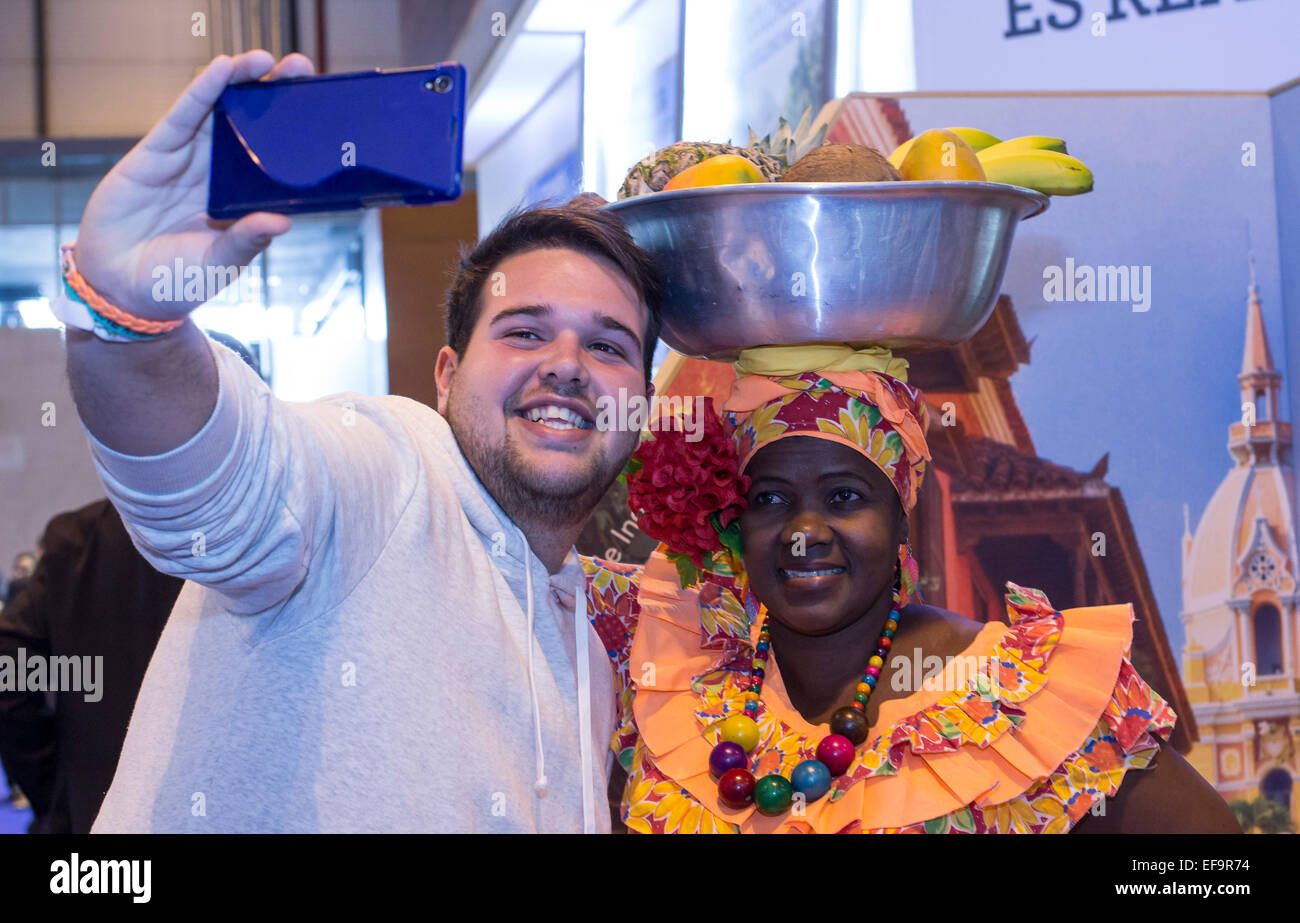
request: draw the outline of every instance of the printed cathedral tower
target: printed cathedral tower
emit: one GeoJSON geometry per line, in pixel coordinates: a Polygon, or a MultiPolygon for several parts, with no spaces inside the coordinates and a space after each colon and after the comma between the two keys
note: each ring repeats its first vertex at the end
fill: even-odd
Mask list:
{"type": "Polygon", "coordinates": [[[1229,425],[1228,451],[1234,463],[1209,502],[1193,536],[1185,507],[1182,549],[1182,619],[1187,639],[1183,654],[1183,681],[1200,733],[1188,760],[1230,801],[1265,798],[1284,806],[1300,826],[1300,800],[1293,789],[1300,774],[1300,695],[1297,683],[1297,639],[1298,569],[1295,524],[1295,486],[1290,425],[1277,417],[1282,374],[1274,367],[1252,271],[1247,311],[1244,355],[1239,378],[1242,417],[1229,425]]]}

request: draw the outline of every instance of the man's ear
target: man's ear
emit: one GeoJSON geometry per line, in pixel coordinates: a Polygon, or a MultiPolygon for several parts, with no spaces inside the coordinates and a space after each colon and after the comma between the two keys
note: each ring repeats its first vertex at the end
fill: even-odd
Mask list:
{"type": "Polygon", "coordinates": [[[439,414],[445,415],[451,383],[459,364],[459,355],[449,346],[443,346],[439,351],[435,363],[435,378],[438,394],[438,403],[437,410],[439,414]]]}

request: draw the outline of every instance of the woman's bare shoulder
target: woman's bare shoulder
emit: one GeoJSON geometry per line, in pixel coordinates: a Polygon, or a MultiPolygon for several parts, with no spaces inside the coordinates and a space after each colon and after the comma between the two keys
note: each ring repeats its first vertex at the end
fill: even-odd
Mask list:
{"type": "Polygon", "coordinates": [[[922,603],[911,603],[902,610],[900,624],[905,621],[910,623],[914,632],[930,641],[924,646],[935,653],[942,655],[961,653],[973,642],[986,624],[945,609],[922,603]]]}

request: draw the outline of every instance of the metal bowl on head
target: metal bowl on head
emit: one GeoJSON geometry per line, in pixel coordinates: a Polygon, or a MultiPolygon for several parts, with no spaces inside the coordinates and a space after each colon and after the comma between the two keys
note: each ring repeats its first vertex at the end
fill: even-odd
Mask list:
{"type": "Polygon", "coordinates": [[[643,195],[604,206],[619,215],[637,243],[656,259],[666,280],[661,337],[674,349],[689,356],[730,361],[749,346],[819,342],[872,343],[903,351],[951,346],[975,334],[995,306],[1018,222],[1046,210],[1048,197],[1035,191],[999,183],[964,181],[861,182],[857,183],[759,183],[690,188],[643,195]]]}

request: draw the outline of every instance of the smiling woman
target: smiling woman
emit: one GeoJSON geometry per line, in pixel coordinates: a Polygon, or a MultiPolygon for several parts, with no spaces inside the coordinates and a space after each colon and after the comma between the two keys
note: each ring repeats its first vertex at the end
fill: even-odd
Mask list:
{"type": "Polygon", "coordinates": [[[906,382],[906,363],[877,348],[793,374],[787,349],[777,364],[762,348],[742,352],[733,389],[693,465],[671,463],[673,433],[660,433],[634,457],[628,492],[644,530],[663,544],[642,570],[589,561],[595,626],[620,669],[620,724],[612,745],[627,776],[619,812],[628,829],[645,832],[1071,832],[1086,816],[1095,831],[1227,831],[1236,827],[1223,800],[1171,749],[1161,749],[1177,718],[1130,663],[1132,607],[1126,604],[1057,611],[1041,592],[1007,583],[1007,623],[982,624],[919,602],[907,524],[929,461],[925,397],[906,382]],[[948,664],[918,689],[916,660],[948,664]],[[1123,783],[1130,769],[1151,784],[1123,783]]]}

